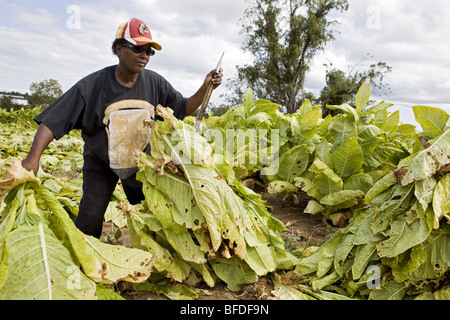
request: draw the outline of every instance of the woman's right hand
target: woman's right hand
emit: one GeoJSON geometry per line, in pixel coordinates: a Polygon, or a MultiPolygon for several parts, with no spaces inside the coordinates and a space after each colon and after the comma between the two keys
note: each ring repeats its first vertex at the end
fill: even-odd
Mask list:
{"type": "Polygon", "coordinates": [[[22,167],[29,171],[33,171],[36,176],[39,169],[39,164],[41,156],[43,152],[46,148],[53,140],[54,136],[51,130],[42,122],[37,130],[37,131],[31,147],[30,151],[28,155],[22,162],[22,167]]]}
{"type": "Polygon", "coordinates": [[[35,160],[29,156],[22,160],[22,167],[29,171],[33,171],[36,176],[39,170],[39,159],[35,160]]]}

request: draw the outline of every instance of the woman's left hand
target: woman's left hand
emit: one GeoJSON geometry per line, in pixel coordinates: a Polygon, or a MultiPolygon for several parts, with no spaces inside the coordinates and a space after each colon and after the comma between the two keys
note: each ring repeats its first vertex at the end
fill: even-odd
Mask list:
{"type": "Polygon", "coordinates": [[[215,69],[209,72],[206,77],[205,81],[205,85],[208,85],[212,80],[213,85],[213,89],[215,89],[221,85],[223,76],[223,69],[221,68],[218,73],[216,69],[215,69]]]}

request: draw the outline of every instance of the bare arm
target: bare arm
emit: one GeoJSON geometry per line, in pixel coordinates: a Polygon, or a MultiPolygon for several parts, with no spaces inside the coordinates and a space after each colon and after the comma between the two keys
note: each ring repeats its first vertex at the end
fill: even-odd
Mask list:
{"type": "Polygon", "coordinates": [[[204,82],[197,92],[187,100],[186,107],[186,115],[192,114],[201,104],[205,95],[210,81],[213,81],[213,89],[216,89],[220,85],[222,80],[223,74],[222,75],[223,70],[221,68],[219,73],[216,72],[216,68],[207,74],[204,82]]]}
{"type": "Polygon", "coordinates": [[[53,140],[54,136],[52,132],[45,124],[41,123],[36,133],[35,137],[28,155],[22,162],[22,166],[29,171],[33,170],[36,175],[38,171],[40,159],[43,152],[47,147],[53,140]]]}

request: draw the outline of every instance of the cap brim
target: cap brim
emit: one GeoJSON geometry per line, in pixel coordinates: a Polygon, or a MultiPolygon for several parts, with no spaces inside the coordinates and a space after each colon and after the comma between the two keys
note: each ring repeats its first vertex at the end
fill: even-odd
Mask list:
{"type": "Polygon", "coordinates": [[[162,49],[161,45],[156,42],[149,39],[145,37],[138,37],[132,39],[137,43],[135,44],[139,46],[142,45],[151,44],[153,48],[159,51],[162,49]]]}

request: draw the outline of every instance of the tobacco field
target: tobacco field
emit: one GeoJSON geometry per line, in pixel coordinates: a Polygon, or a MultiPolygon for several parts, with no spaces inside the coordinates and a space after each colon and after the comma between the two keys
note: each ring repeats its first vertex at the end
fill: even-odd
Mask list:
{"type": "Polygon", "coordinates": [[[199,133],[194,130],[194,118],[188,117],[183,121],[177,120],[168,108],[157,106],[157,114],[164,120],[153,122],[150,140],[152,155],[140,154],[138,180],[142,181],[145,200],[138,205],[129,205],[119,183],[104,218],[116,227],[112,239],[97,239],[83,234],[73,225],[81,196],[83,139],[77,130],[50,144],[41,160],[41,169],[37,176],[21,167],[20,162],[28,154],[37,126],[32,119],[42,110],[38,108],[0,113],[0,299],[128,299],[119,288],[127,287],[172,299],[199,299],[219,285],[236,294],[264,279],[271,287],[264,299],[297,300],[409,300],[413,299],[450,300],[450,116],[442,109],[425,106],[413,106],[415,117],[421,128],[400,122],[399,111],[389,112],[390,103],[370,104],[370,86],[363,84],[351,105],[326,106],[337,113],[322,118],[322,108],[306,101],[295,114],[282,114],[277,105],[263,99],[255,100],[251,88],[245,93],[242,105],[234,106],[221,116],[211,115],[204,120],[199,133]],[[333,232],[320,243],[294,248],[287,243],[285,223],[278,218],[261,193],[277,196],[292,207],[301,207],[303,216],[319,217],[333,226],[333,232]],[[129,244],[125,245],[119,241],[125,229],[129,237],[129,244]]]}

